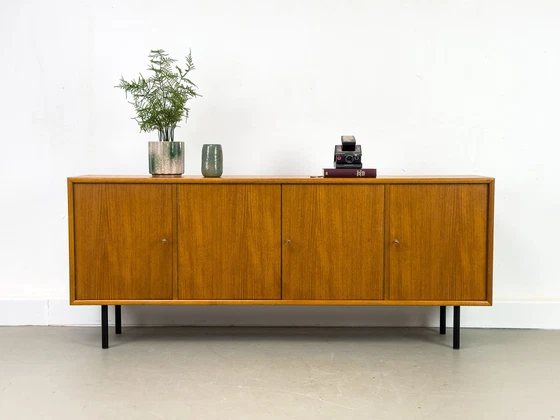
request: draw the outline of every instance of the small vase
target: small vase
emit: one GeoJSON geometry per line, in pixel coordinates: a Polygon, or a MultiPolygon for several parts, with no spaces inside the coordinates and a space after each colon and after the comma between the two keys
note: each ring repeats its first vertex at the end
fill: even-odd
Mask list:
{"type": "Polygon", "coordinates": [[[201,172],[204,177],[220,177],[223,172],[223,161],[222,146],[219,144],[204,144],[202,148],[202,157],[201,172]]]}
{"type": "Polygon", "coordinates": [[[154,177],[180,177],[184,172],[184,142],[174,142],[164,141],[153,142],[149,142],[149,172],[154,177]]]}

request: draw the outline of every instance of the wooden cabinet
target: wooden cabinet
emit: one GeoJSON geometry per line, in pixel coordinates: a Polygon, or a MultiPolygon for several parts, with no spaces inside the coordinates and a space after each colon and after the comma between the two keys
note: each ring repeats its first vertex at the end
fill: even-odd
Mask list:
{"type": "Polygon", "coordinates": [[[281,178],[226,178],[77,177],[69,179],[70,283],[71,304],[139,304],[410,305],[490,305],[492,301],[492,248],[494,179],[482,177],[447,177],[351,179],[281,178]]]}
{"type": "Polygon", "coordinates": [[[167,185],[94,183],[80,183],[73,186],[73,209],[70,215],[73,222],[70,229],[71,235],[71,262],[73,266],[71,287],[72,299],[86,302],[92,300],[128,300],[173,299],[173,248],[174,244],[173,223],[173,186],[167,185]]]}
{"type": "Polygon", "coordinates": [[[384,207],[384,187],[380,185],[284,185],[282,189],[282,235],[283,239],[282,252],[282,298],[290,300],[371,300],[383,299],[384,207]]]}
{"type": "Polygon", "coordinates": [[[190,184],[178,186],[178,299],[281,299],[280,263],[281,251],[279,244],[281,224],[281,185],[241,184],[230,185],[220,184],[190,184]]]}
{"type": "Polygon", "coordinates": [[[414,185],[388,185],[389,251],[389,300],[414,300],[485,301],[490,300],[488,278],[489,265],[488,256],[489,189],[485,184],[474,184],[430,185],[416,184],[414,185]]]}

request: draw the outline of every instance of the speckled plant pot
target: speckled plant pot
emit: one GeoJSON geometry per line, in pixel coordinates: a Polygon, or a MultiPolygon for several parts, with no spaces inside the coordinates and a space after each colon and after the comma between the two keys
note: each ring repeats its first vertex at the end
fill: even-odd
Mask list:
{"type": "Polygon", "coordinates": [[[180,177],[184,172],[184,142],[172,142],[154,141],[149,143],[149,172],[155,177],[180,177]]]}

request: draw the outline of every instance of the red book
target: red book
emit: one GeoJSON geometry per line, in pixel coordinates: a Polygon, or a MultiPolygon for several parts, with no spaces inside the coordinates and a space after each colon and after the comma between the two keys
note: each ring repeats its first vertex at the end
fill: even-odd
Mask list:
{"type": "Polygon", "coordinates": [[[370,168],[360,169],[324,168],[324,178],[376,178],[377,173],[377,169],[368,169],[370,168]]]}

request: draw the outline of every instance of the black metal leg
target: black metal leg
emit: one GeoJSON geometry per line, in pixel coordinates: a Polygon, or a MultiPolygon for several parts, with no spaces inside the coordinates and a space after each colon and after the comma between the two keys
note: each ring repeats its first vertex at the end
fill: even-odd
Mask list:
{"type": "Polygon", "coordinates": [[[115,333],[117,334],[121,334],[122,332],[121,313],[121,305],[116,305],[115,308],[115,333]]]}
{"type": "Polygon", "coordinates": [[[103,305],[101,306],[101,310],[102,342],[102,348],[106,350],[109,346],[108,345],[108,307],[107,305],[103,305]]]}
{"type": "Polygon", "coordinates": [[[453,329],[453,349],[459,349],[460,347],[460,306],[455,306],[454,309],[454,316],[453,320],[454,324],[453,329]]]}
{"type": "Polygon", "coordinates": [[[446,334],[446,306],[440,306],[440,334],[442,334],[442,335],[446,334]]]}

